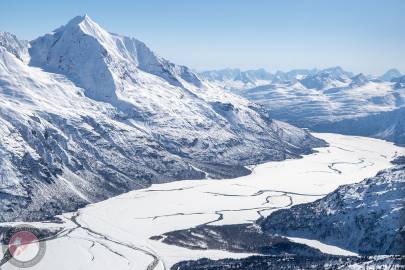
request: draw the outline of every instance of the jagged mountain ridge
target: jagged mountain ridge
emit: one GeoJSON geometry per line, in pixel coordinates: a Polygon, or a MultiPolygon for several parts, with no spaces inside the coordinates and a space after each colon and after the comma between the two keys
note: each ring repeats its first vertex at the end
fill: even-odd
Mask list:
{"type": "Polygon", "coordinates": [[[229,68],[223,69],[202,71],[198,73],[200,77],[214,85],[219,86],[225,89],[233,91],[238,90],[243,90],[256,87],[257,86],[280,83],[284,83],[302,81],[311,77],[322,76],[320,75],[329,76],[335,78],[351,77],[355,74],[344,70],[339,66],[319,70],[315,68],[313,69],[294,69],[286,72],[280,71],[275,72],[274,74],[267,71],[263,68],[243,71],[237,68],[229,68]]]}
{"type": "Polygon", "coordinates": [[[269,81],[274,80],[275,76],[263,69],[251,70],[242,71],[236,68],[235,69],[227,68],[226,69],[207,71],[203,71],[199,73],[199,76],[204,79],[216,86],[228,90],[238,89],[245,88],[253,87],[258,85],[265,84],[269,81]]]}
{"type": "MultiPolygon", "coordinates": [[[[404,111],[400,109],[405,107],[405,86],[403,77],[391,78],[400,75],[399,71],[391,70],[379,79],[371,79],[362,73],[355,75],[338,67],[319,70],[306,70],[292,71],[288,73],[277,73],[271,80],[257,82],[255,86],[245,85],[238,85],[230,84],[224,88],[262,105],[269,110],[274,118],[299,126],[322,132],[335,132],[353,135],[363,135],[390,140],[398,144],[405,144],[405,139],[400,134],[405,128],[403,121],[397,121],[393,123],[398,117],[377,123],[369,121],[383,120],[390,116],[404,111]]],[[[229,83],[226,81],[214,81],[209,82],[220,86],[229,83]]],[[[405,118],[403,112],[400,118],[405,118]]]]}
{"type": "Polygon", "coordinates": [[[243,90],[257,86],[270,84],[295,82],[300,81],[312,76],[327,75],[335,79],[346,80],[360,75],[364,76],[367,80],[372,81],[389,82],[404,75],[396,69],[390,69],[380,76],[371,75],[355,74],[352,72],[344,70],[341,66],[336,66],[323,69],[319,69],[315,68],[311,69],[294,69],[287,71],[281,71],[279,70],[274,73],[269,72],[263,68],[248,70],[242,70],[238,68],[229,68],[213,70],[207,70],[198,72],[198,75],[203,79],[217,85],[221,85],[228,90],[243,90]]]}
{"type": "Polygon", "coordinates": [[[324,142],[313,137],[307,132],[284,123],[271,120],[263,108],[234,95],[206,84],[186,67],[176,65],[154,54],[140,41],[107,32],[87,16],[79,16],[54,31],[27,44],[20,42],[9,34],[2,34],[0,50],[0,132],[3,139],[0,143],[0,198],[0,221],[44,219],[65,211],[71,211],[87,203],[99,201],[130,190],[149,186],[154,183],[184,179],[191,179],[233,177],[249,173],[243,166],[269,160],[278,160],[297,157],[301,154],[311,152],[311,147],[322,146],[324,142]],[[19,58],[20,45],[27,58],[19,58]]]}

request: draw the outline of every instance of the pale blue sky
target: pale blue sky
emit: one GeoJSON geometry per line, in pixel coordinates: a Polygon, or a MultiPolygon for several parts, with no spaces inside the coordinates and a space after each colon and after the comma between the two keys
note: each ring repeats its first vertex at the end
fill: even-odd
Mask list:
{"type": "Polygon", "coordinates": [[[398,68],[401,72],[405,72],[405,0],[399,0],[306,0],[281,0],[277,1],[265,0],[191,0],[99,1],[70,0],[66,1],[44,0],[40,1],[0,0],[0,30],[12,32],[22,39],[31,39],[50,31],[63,24],[76,15],[87,14],[108,31],[133,36],[143,41],[160,55],[172,61],[198,69],[207,69],[229,67],[239,67],[243,69],[263,67],[271,71],[282,69],[324,67],[340,65],[344,68],[352,71],[378,74],[392,67],[398,68]]]}

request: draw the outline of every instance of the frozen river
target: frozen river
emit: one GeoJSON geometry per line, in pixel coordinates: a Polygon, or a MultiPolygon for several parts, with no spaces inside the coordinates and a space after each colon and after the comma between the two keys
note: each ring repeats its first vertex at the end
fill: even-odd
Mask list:
{"type": "MultiPolygon", "coordinates": [[[[317,133],[313,134],[327,141],[331,146],[317,149],[317,153],[305,156],[301,159],[265,163],[254,167],[252,175],[234,179],[181,181],[165,184],[154,185],[147,189],[133,191],[96,204],[90,205],[76,212],[63,215],[64,224],[48,224],[32,223],[36,226],[56,227],[63,226],[63,231],[57,238],[47,241],[47,249],[44,259],[32,269],[149,269],[169,269],[177,261],[207,257],[216,259],[229,257],[238,258],[247,256],[252,254],[238,254],[215,250],[200,251],[167,245],[158,241],[150,240],[151,236],[159,235],[170,231],[189,228],[204,224],[221,225],[253,222],[261,216],[267,216],[273,211],[293,205],[317,200],[335,189],[340,185],[358,182],[367,177],[374,176],[377,171],[391,166],[390,161],[396,156],[404,153],[405,149],[388,142],[370,138],[317,133]]],[[[302,239],[292,239],[318,248],[327,253],[336,254],[351,254],[350,252],[314,241],[302,239]]],[[[1,269],[16,269],[12,265],[6,264],[1,269]]]]}

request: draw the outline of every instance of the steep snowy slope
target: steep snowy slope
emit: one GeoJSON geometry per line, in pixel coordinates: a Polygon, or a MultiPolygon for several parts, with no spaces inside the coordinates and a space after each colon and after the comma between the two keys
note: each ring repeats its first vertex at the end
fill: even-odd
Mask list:
{"type": "Polygon", "coordinates": [[[72,210],[85,203],[100,200],[128,190],[148,186],[152,179],[157,182],[160,177],[170,180],[182,177],[201,178],[202,174],[161,147],[151,134],[133,124],[123,122],[114,108],[108,105],[96,102],[84,97],[82,89],[76,87],[65,78],[59,75],[46,73],[27,66],[6,51],[0,48],[0,80],[1,90],[0,113],[1,127],[0,131],[2,140],[0,144],[1,220],[33,219],[58,213],[62,210],[72,210]]]}
{"type": "Polygon", "coordinates": [[[64,211],[70,211],[84,204],[101,200],[123,192],[157,183],[179,179],[200,179],[206,177],[232,177],[249,173],[243,166],[267,160],[278,160],[297,157],[324,143],[302,130],[281,122],[271,120],[265,110],[241,98],[207,85],[186,67],[175,65],[155,55],[141,41],[109,33],[86,16],[74,18],[66,25],[30,43],[29,54],[19,52],[27,52],[27,46],[10,34],[2,33],[0,47],[0,171],[0,220],[34,219],[45,218],[64,211]]]}
{"type": "Polygon", "coordinates": [[[375,177],[369,178],[359,183],[342,186],[322,199],[311,203],[294,206],[290,209],[280,210],[273,213],[262,222],[262,226],[265,231],[289,236],[315,239],[362,254],[370,255],[391,254],[405,254],[405,240],[404,236],[405,230],[405,210],[404,206],[405,200],[405,165],[398,166],[379,172],[375,177]]]}
{"type": "Polygon", "coordinates": [[[6,32],[0,32],[0,46],[2,47],[11,53],[19,59],[24,62],[27,62],[29,57],[28,55],[28,51],[27,42],[18,40],[16,36],[10,33],[6,32]]]}

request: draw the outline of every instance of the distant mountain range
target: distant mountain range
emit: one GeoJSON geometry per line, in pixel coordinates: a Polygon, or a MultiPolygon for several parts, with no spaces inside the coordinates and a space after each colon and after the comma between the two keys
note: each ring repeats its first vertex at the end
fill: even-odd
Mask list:
{"type": "MultiPolygon", "coordinates": [[[[354,73],[343,70],[340,66],[323,69],[294,69],[286,72],[282,71],[276,71],[275,73],[271,73],[262,68],[261,69],[243,70],[236,68],[228,68],[216,70],[211,70],[198,72],[198,75],[203,79],[215,84],[224,86],[227,90],[242,90],[254,86],[258,86],[263,84],[288,83],[288,82],[301,80],[308,76],[321,75],[321,74],[326,75],[327,74],[331,77],[338,80],[347,77],[351,78],[356,75],[354,73]]],[[[403,75],[396,69],[391,69],[377,77],[370,75],[366,75],[360,74],[369,80],[390,82],[392,80],[400,77],[403,75]]]]}
{"type": "Polygon", "coordinates": [[[398,144],[405,144],[405,137],[402,133],[405,129],[405,116],[403,108],[405,107],[405,77],[398,70],[392,69],[376,79],[360,73],[356,75],[339,67],[327,68],[329,69],[295,70],[287,72],[276,72],[274,75],[263,70],[253,70],[247,71],[233,70],[230,74],[228,69],[200,73],[209,83],[242,96],[257,103],[262,105],[271,112],[272,117],[302,127],[309,128],[316,131],[332,131],[347,134],[362,135],[391,140],[398,144]],[[241,77],[249,79],[241,81],[241,77]],[[238,73],[238,76],[230,76],[238,73]],[[227,76],[221,76],[227,73],[227,76]]]}
{"type": "Polygon", "coordinates": [[[184,179],[192,179],[234,177],[251,173],[244,166],[270,160],[279,160],[298,157],[325,143],[303,130],[282,122],[272,120],[265,109],[241,97],[226,92],[203,81],[187,67],[176,65],[158,56],[139,40],[107,32],[87,16],[78,16],[52,32],[29,42],[21,41],[11,33],[0,33],[0,186],[0,221],[31,220],[49,218],[64,211],[71,211],[88,203],[99,201],[130,190],[146,187],[154,183],[184,179]]]}

